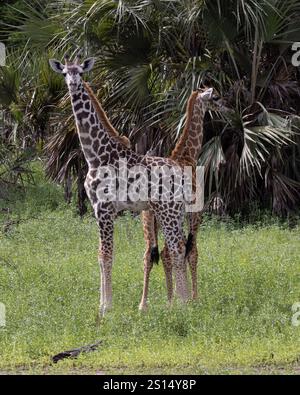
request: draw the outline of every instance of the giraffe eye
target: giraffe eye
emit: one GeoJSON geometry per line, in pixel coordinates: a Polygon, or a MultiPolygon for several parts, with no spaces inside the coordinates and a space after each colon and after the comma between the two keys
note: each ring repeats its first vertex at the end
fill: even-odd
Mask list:
{"type": "Polygon", "coordinates": [[[83,72],[80,72],[79,75],[82,76],[83,74],[83,72]]]}
{"type": "Polygon", "coordinates": [[[65,73],[62,73],[64,77],[65,77],[67,73],[63,72],[65,73]]]}

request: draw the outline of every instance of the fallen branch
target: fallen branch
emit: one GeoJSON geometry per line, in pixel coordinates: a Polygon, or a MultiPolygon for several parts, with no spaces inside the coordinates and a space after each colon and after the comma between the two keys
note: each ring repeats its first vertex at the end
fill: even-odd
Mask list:
{"type": "Polygon", "coordinates": [[[96,351],[99,345],[102,344],[102,341],[100,341],[96,343],[95,344],[83,346],[75,349],[65,351],[55,355],[51,358],[53,362],[53,363],[57,363],[60,360],[67,358],[77,358],[78,355],[82,353],[86,353],[96,351]]]}

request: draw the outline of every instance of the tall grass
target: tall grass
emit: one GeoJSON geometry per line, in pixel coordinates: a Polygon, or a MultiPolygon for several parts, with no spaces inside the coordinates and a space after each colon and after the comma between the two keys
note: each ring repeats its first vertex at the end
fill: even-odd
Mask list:
{"type": "Polygon", "coordinates": [[[175,302],[171,310],[166,307],[166,294],[162,265],[155,266],[152,273],[149,310],[145,315],[137,312],[142,289],[144,245],[140,220],[127,215],[117,220],[115,238],[115,258],[113,276],[113,309],[98,327],[95,322],[98,304],[99,272],[97,261],[98,230],[95,221],[90,214],[83,221],[76,216],[72,207],[65,206],[59,188],[40,181],[36,187],[31,187],[21,201],[17,199],[0,204],[11,207],[11,213],[1,212],[0,257],[0,301],[6,305],[7,326],[0,329],[0,369],[30,369],[35,372],[62,369],[66,371],[77,369],[92,371],[169,372],[220,372],[257,367],[274,367],[297,362],[300,354],[300,328],[292,325],[292,304],[300,300],[300,237],[298,225],[291,229],[276,223],[243,226],[236,226],[236,223],[205,220],[199,234],[199,301],[191,303],[183,308],[175,302]],[[62,361],[55,367],[50,366],[50,356],[66,349],[94,342],[103,339],[103,344],[97,352],[80,356],[76,361],[62,361]]]}

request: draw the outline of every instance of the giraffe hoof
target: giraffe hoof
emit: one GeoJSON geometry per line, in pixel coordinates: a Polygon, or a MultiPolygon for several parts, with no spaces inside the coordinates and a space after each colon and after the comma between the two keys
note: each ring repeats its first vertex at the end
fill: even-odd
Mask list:
{"type": "Polygon", "coordinates": [[[95,321],[96,327],[100,326],[102,322],[103,318],[103,316],[101,316],[100,312],[96,315],[96,319],[95,321]]]}
{"type": "Polygon", "coordinates": [[[147,304],[142,304],[142,302],[139,306],[139,311],[142,312],[146,312],[148,308],[147,304]]]}
{"type": "Polygon", "coordinates": [[[104,318],[104,317],[109,310],[111,310],[112,306],[110,305],[102,305],[100,306],[99,315],[100,319],[104,318]]]}

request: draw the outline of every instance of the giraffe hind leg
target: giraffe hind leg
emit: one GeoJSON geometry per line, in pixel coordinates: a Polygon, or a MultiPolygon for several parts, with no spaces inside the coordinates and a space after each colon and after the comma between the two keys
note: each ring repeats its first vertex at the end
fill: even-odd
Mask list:
{"type": "Polygon", "coordinates": [[[186,258],[188,262],[191,275],[192,285],[192,298],[193,300],[197,299],[198,295],[197,273],[198,257],[198,252],[196,236],[201,222],[202,216],[198,213],[191,213],[189,217],[189,233],[186,245],[186,258]]]}
{"type": "Polygon", "coordinates": [[[148,294],[150,277],[150,273],[152,269],[153,265],[150,258],[151,256],[150,248],[148,247],[145,252],[144,257],[144,272],[143,291],[142,298],[139,306],[139,310],[142,311],[147,311],[148,294]]]}
{"type": "Polygon", "coordinates": [[[162,251],[161,256],[166,279],[167,295],[169,307],[172,303],[173,295],[173,287],[172,268],[172,261],[170,255],[168,251],[167,245],[165,245],[162,251]]]}
{"type": "MultiPolygon", "coordinates": [[[[175,277],[176,294],[182,302],[187,302],[189,294],[187,276],[187,263],[185,258],[186,244],[183,232],[183,224],[184,216],[182,208],[180,205],[173,205],[170,211],[162,205],[156,212],[156,216],[161,226],[165,239],[167,247],[167,253],[171,263],[171,267],[174,271],[175,277]],[[176,224],[171,227],[169,225],[171,219],[176,224]]],[[[166,272],[166,265],[164,266],[166,275],[170,272],[166,272]]],[[[163,262],[167,262],[165,258],[163,262]]]]}
{"type": "Polygon", "coordinates": [[[141,301],[139,307],[139,311],[146,311],[147,307],[148,295],[150,279],[150,275],[154,262],[158,264],[159,257],[159,253],[157,243],[157,226],[155,218],[153,214],[149,211],[144,211],[142,214],[143,225],[144,237],[146,244],[146,250],[144,256],[144,271],[143,292],[141,301]]]}
{"type": "Polygon", "coordinates": [[[192,300],[196,300],[198,296],[197,274],[198,255],[197,246],[195,242],[188,256],[189,269],[190,269],[192,284],[192,300]]]}

